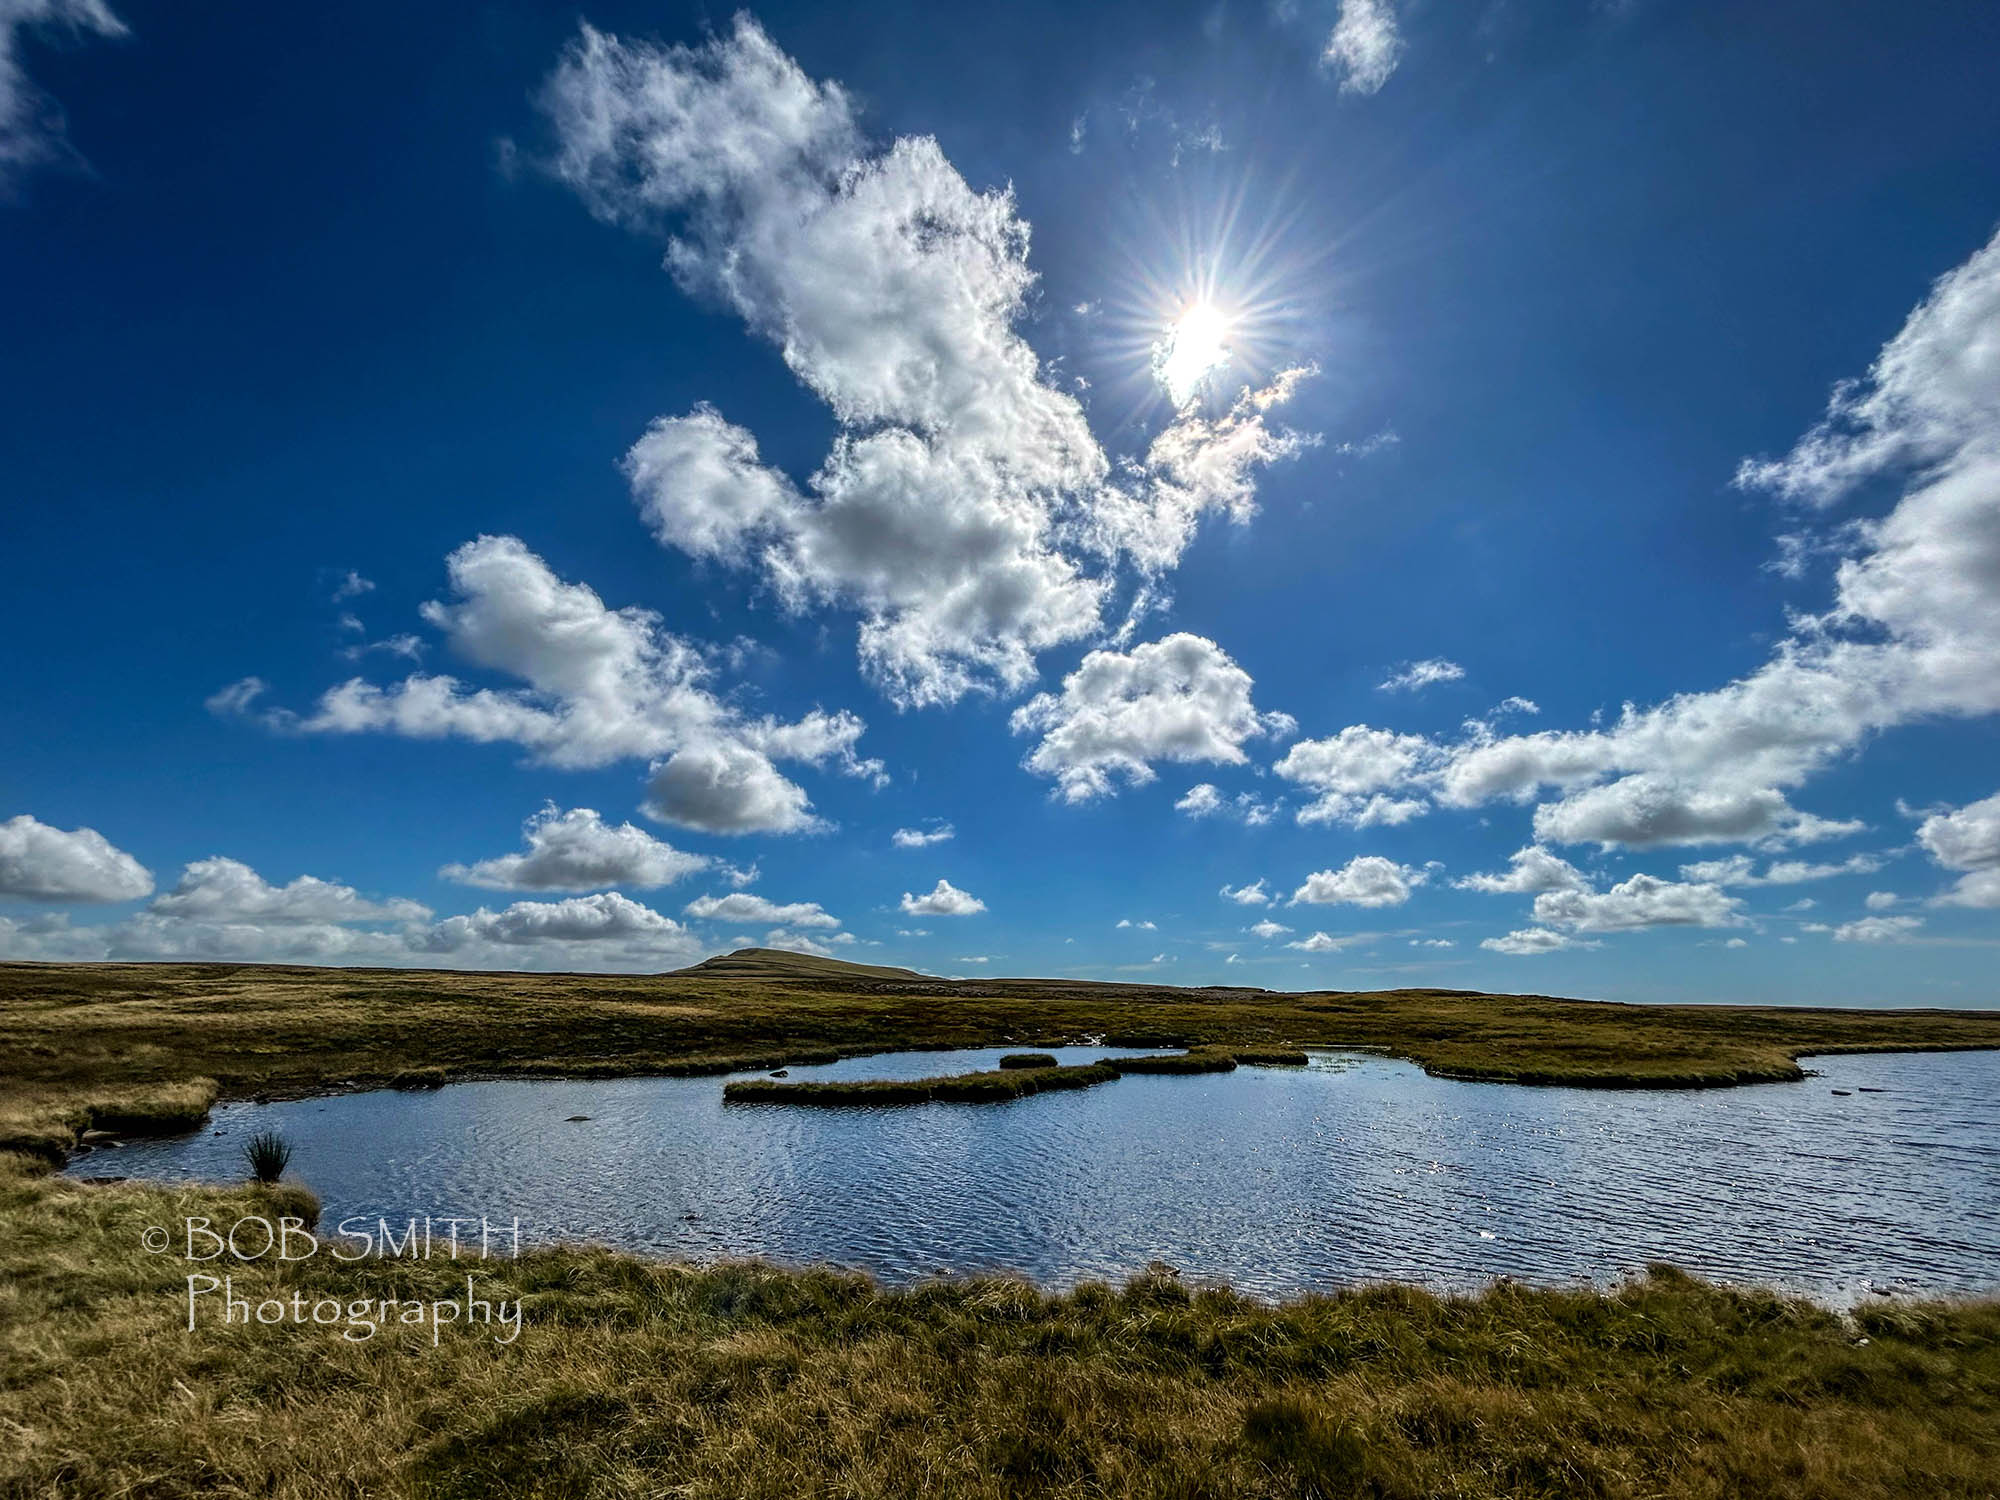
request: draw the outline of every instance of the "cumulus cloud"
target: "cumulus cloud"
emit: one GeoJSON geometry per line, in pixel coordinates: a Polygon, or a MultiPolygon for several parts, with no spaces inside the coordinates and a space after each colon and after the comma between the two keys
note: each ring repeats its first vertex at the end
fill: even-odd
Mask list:
{"type": "Polygon", "coordinates": [[[414,900],[367,898],[348,886],[307,875],[276,886],[241,861],[218,856],[189,863],[175,887],[126,920],[101,927],[75,928],[60,914],[28,924],[0,918],[0,955],[31,958],[226,961],[415,967],[627,971],[676,966],[702,956],[702,945],[683,926],[614,891],[555,902],[521,901],[499,912],[486,909],[433,922],[429,909],[414,900]]]}
{"type": "Polygon", "coordinates": [[[1872,916],[1836,926],[1831,934],[1835,941],[1878,944],[1909,941],[1923,925],[1924,918],[1911,915],[1872,916]]]}
{"type": "Polygon", "coordinates": [[[924,829],[910,828],[899,828],[892,835],[892,843],[896,848],[911,849],[925,848],[955,838],[955,830],[950,823],[940,823],[924,829]]]}
{"type": "Polygon", "coordinates": [[[1179,632],[1125,652],[1098,650],[1088,653],[1077,670],[1065,678],[1061,694],[1040,694],[1014,712],[1011,723],[1015,733],[1041,732],[1042,738],[1024,762],[1031,771],[1056,778],[1061,797],[1073,803],[1114,792],[1119,780],[1140,785],[1155,779],[1152,761],[1246,763],[1245,742],[1259,736],[1288,734],[1295,726],[1287,715],[1258,713],[1251,700],[1252,678],[1210,639],[1179,632]]]}
{"type": "Polygon", "coordinates": [[[1150,920],[1133,921],[1132,919],[1121,918],[1115,925],[1118,929],[1134,928],[1149,931],[1157,930],[1154,922],[1150,920]]]}
{"type": "Polygon", "coordinates": [[[1176,810],[1196,819],[1223,816],[1235,817],[1249,827],[1258,827],[1270,822],[1283,805],[1266,800],[1249,791],[1228,797],[1211,783],[1200,783],[1193,787],[1174,804],[1176,810]]]}
{"type": "Polygon", "coordinates": [[[1427,804],[1421,798],[1389,796],[1390,789],[1408,786],[1421,770],[1437,760],[1437,750],[1424,737],[1354,725],[1327,739],[1299,741],[1272,768],[1280,777],[1304,785],[1318,794],[1315,800],[1296,814],[1298,824],[1339,823],[1357,827],[1400,824],[1425,812],[1427,804]]]}
{"type": "Polygon", "coordinates": [[[1225,883],[1220,889],[1219,894],[1225,899],[1240,905],[1251,906],[1268,904],[1272,899],[1265,887],[1265,881],[1261,878],[1251,884],[1239,887],[1233,887],[1225,883]]]}
{"type": "Polygon", "coordinates": [[[1664,926],[1724,927],[1742,925],[1741,901],[1714,885],[1669,882],[1640,873],[1601,892],[1588,889],[1549,889],[1536,896],[1532,914],[1538,923],[1586,932],[1617,932],[1664,926]]]}
{"type": "Polygon", "coordinates": [[[19,59],[23,33],[32,28],[44,32],[65,32],[72,36],[121,37],[128,29],[101,0],[0,0],[0,194],[4,194],[30,169],[72,155],[65,138],[63,111],[35,87],[19,59]]]}
{"type": "Polygon", "coordinates": [[[615,885],[644,889],[668,885],[713,863],[709,857],[678,850],[629,823],[611,826],[595,811],[584,807],[561,813],[552,802],[524,823],[525,853],[513,853],[470,864],[447,864],[438,872],[442,878],[488,889],[586,891],[615,885]]]}
{"type": "Polygon", "coordinates": [[[807,793],[777,770],[776,760],[835,766],[880,784],[882,764],[857,757],[853,749],[865,726],[853,714],[814,712],[793,723],[747,717],[714,692],[711,667],[697,646],[667,631],[656,613],[633,606],[612,610],[586,585],[564,582],[517,538],[485,535],[455,550],[446,561],[453,599],[425,604],[422,614],[461,658],[524,682],[520,689],[473,688],[448,675],[415,674],[385,689],[357,677],[325,693],[311,715],[266,714],[273,726],[302,733],[386,732],[405,736],[519,744],[540,761],[561,768],[592,768],[631,758],[653,761],[646,811],[662,821],[716,833],[812,832],[826,825],[811,813],[807,793]]]}
{"type": "Polygon", "coordinates": [[[1027,230],[1008,191],[975,192],[930,137],[902,138],[883,150],[866,140],[843,89],[811,79],[746,15],[729,32],[697,48],[629,43],[585,27],[549,81],[542,100],[559,142],[553,168],[601,219],[669,237],[667,266],[686,290],[717,299],[778,348],[795,375],[831,409],[840,427],[831,451],[803,487],[763,462],[753,435],[707,405],[656,421],[627,454],[626,473],[644,517],[662,544],[726,565],[756,568],[789,609],[831,604],[858,611],[862,668],[900,705],[948,703],[977,688],[1020,689],[1034,678],[1036,653],[1096,634],[1112,580],[1092,566],[1130,557],[1144,570],[1171,566],[1201,513],[1249,514],[1249,470],[1294,452],[1306,440],[1269,426],[1268,414],[1304,372],[1288,372],[1215,418],[1183,411],[1144,457],[1113,468],[1074,397],[1054,384],[1016,328],[1032,289],[1027,230]]]}
{"type": "Polygon", "coordinates": [[[1680,865],[1680,873],[1686,880],[1728,886],[1757,886],[1797,884],[1849,874],[1869,874],[1881,869],[1882,861],[1878,856],[1860,853],[1838,862],[1816,862],[1793,859],[1770,861],[1761,873],[1756,870],[1754,860],[1745,854],[1720,859],[1680,865]]]}
{"type": "Polygon", "coordinates": [[[1510,857],[1510,869],[1502,874],[1474,874],[1455,881],[1456,888],[1492,893],[1537,894],[1550,891],[1584,889],[1588,884],[1583,875],[1565,860],[1543,848],[1531,845],[1523,848],[1510,857]]]}
{"type": "Polygon", "coordinates": [[[152,874],[132,856],[116,848],[96,830],[84,827],[64,832],[23,813],[0,823],[0,897],[42,902],[112,903],[141,899],[153,890],[152,874]]]}
{"type": "Polygon", "coordinates": [[[818,903],[775,903],[747,892],[735,892],[724,896],[703,896],[688,904],[684,914],[698,919],[735,923],[832,929],[840,927],[839,919],[826,912],[818,903]]]}
{"type": "Polygon", "coordinates": [[[2000,909],[2000,792],[1986,799],[1926,817],[1917,830],[1918,841],[1937,864],[1949,870],[1966,872],[1953,887],[1935,899],[1939,905],[2000,909]]]}
{"type": "Polygon", "coordinates": [[[1264,940],[1268,941],[1293,930],[1288,926],[1269,919],[1251,925],[1248,931],[1264,940]]]}
{"type": "Polygon", "coordinates": [[[1401,865],[1383,856],[1356,856],[1340,869],[1313,872],[1294,893],[1291,904],[1349,904],[1376,909],[1405,903],[1415,888],[1427,882],[1427,871],[1401,865]]]}
{"type": "Polygon", "coordinates": [[[422,921],[430,916],[429,907],[401,898],[372,902],[350,887],[311,876],[300,876],[284,886],[273,886],[248,865],[233,859],[217,856],[188,863],[174,888],[157,896],[148,909],[153,915],[203,923],[307,923],[330,924],[370,921],[422,921]]]}
{"type": "Polygon", "coordinates": [[[976,914],[987,910],[984,902],[940,878],[932,891],[920,897],[908,892],[903,893],[899,908],[907,914],[921,916],[964,916],[976,914]]]}
{"type": "Polygon", "coordinates": [[[1885,516],[1847,521],[1827,544],[1840,557],[1829,608],[1798,617],[1763,667],[1716,690],[1680,694],[1650,708],[1629,704],[1603,729],[1503,735],[1475,720],[1460,743],[1405,746],[1407,763],[1378,794],[1463,808],[1557,793],[1534,813],[1536,839],[1639,848],[1731,843],[1774,848],[1852,834],[1860,827],[1794,808],[1790,793],[1885,730],[1914,722],[2000,711],[2000,525],[2000,234],[1935,285],[1863,378],[1838,387],[1826,415],[1785,458],[1744,464],[1737,482],[1812,505],[1829,506],[1869,481],[1893,481],[1901,494],[1885,516]]]}
{"type": "Polygon", "coordinates": [[[1368,940],[1376,935],[1367,933],[1332,936],[1323,931],[1315,931],[1309,937],[1289,942],[1284,946],[1291,949],[1315,953],[1336,952],[1368,940]]]}
{"type": "MultiPolygon", "coordinates": [[[[1466,675],[1463,666],[1440,657],[1406,663],[1377,686],[1377,690],[1386,692],[1403,691],[1414,692],[1435,684],[1460,680],[1466,675]]],[[[1509,699],[1508,703],[1526,702],[1509,699]]]]}
{"type": "Polygon", "coordinates": [[[1338,16],[1323,53],[1323,62],[1337,74],[1341,92],[1367,96],[1378,92],[1394,72],[1405,49],[1391,0],[1341,0],[1338,16]]]}
{"type": "Polygon", "coordinates": [[[1482,940],[1480,947],[1511,956],[1535,956],[1548,953],[1579,948],[1587,949],[1602,946],[1598,942],[1578,939],[1566,933],[1544,928],[1528,928],[1513,931],[1503,936],[1482,940]]]}

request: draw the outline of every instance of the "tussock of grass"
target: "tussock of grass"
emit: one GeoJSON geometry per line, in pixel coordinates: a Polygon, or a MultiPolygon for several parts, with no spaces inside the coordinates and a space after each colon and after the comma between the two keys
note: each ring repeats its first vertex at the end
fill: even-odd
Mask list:
{"type": "Polygon", "coordinates": [[[1237,1065],[1237,1059],[1229,1051],[1216,1048],[1198,1048],[1178,1054],[1107,1058],[1102,1063],[1120,1073],[1183,1075],[1232,1071],[1237,1065]]]}
{"type": "MultiPolygon", "coordinates": [[[[694,1268],[575,1248],[479,1265],[481,1295],[526,1301],[521,1343],[390,1329],[361,1344],[315,1328],[185,1326],[184,1263],[139,1248],[146,1225],[271,1213],[286,1188],[92,1187],[0,1167],[0,1495],[341,1497],[685,1496],[695,1500],[948,1496],[953,1500],[1273,1500],[1303,1497],[1858,1500],[1990,1497],[2000,1465],[2000,1304],[1889,1306],[1846,1317],[1770,1294],[1721,1290],[1663,1269],[1612,1294],[1499,1286],[1475,1298],[1371,1287],[1271,1307],[1155,1272],[1058,1296],[1017,1281],[970,1280],[888,1292],[858,1275],[741,1264],[694,1268]]],[[[285,1266],[232,1266],[239,1296],[460,1297],[465,1262],[340,1263],[323,1256],[285,1266]]]]}
{"type": "Polygon", "coordinates": [[[940,1102],[1004,1102],[1045,1091],[1075,1089],[1115,1080],[1118,1072],[1102,1064],[1075,1066],[1020,1067],[911,1080],[875,1080],[783,1082],[768,1079],[738,1080],[724,1086],[724,1102],[839,1107],[859,1107],[940,1102]]]}
{"type": "Polygon", "coordinates": [[[244,1161],[254,1181],[267,1186],[277,1184],[291,1159],[292,1148],[279,1133],[264,1131],[251,1136],[241,1149],[244,1161]]]}
{"type": "Polygon", "coordinates": [[[1051,1068],[1059,1065],[1056,1057],[1048,1053],[1029,1052],[1006,1054],[999,1059],[998,1066],[1002,1069],[1051,1068]]]}

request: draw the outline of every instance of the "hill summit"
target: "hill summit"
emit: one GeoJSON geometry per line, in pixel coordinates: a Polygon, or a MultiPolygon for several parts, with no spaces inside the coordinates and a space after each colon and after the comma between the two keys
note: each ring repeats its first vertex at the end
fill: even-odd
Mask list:
{"type": "Polygon", "coordinates": [[[865,965],[827,957],[779,949],[754,947],[739,949],[672,972],[676,975],[750,979],[810,979],[825,980],[858,979],[914,981],[929,977],[907,968],[865,965]]]}

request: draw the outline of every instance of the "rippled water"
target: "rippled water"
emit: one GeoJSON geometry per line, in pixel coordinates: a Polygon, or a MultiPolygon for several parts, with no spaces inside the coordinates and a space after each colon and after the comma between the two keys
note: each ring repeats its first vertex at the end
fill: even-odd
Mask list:
{"type": "MultiPolygon", "coordinates": [[[[721,1104],[722,1078],[470,1083],[438,1090],[220,1106],[202,1133],[92,1153],[72,1162],[72,1174],[199,1178],[240,1177],[240,1146],[252,1131],[278,1129],[296,1146],[291,1175],[319,1193],[328,1226],[349,1215],[518,1218],[527,1241],[588,1240],[681,1257],[758,1256],[859,1266],[898,1283],[938,1273],[1007,1269],[1056,1286],[1128,1275],[1154,1259],[1267,1296],[1380,1278],[1468,1288],[1503,1273],[1538,1282],[1605,1280],[1656,1258],[1720,1279],[1772,1283],[1842,1301],[1864,1284],[1936,1292],[2000,1292],[2000,1052],[1808,1059],[1823,1075],[1803,1083],[1672,1093],[1510,1087],[1435,1080],[1400,1060],[1320,1054],[1309,1067],[1186,1077],[1132,1076],[1099,1087],[999,1104],[829,1110],[721,1104]]],[[[886,1055],[791,1071],[793,1079],[924,1076],[993,1066],[1002,1049],[886,1055]]],[[[1069,1048],[1063,1061],[1088,1061],[1104,1049],[1069,1048]]]]}

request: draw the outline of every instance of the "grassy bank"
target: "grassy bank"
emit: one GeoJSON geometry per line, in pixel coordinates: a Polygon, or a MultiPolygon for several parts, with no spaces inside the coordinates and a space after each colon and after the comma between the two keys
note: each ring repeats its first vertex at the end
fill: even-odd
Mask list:
{"type": "Polygon", "coordinates": [[[1304,1045],[1373,1047],[1412,1059],[1438,1075],[1512,1082],[1655,1088],[1798,1079],[1800,1053],[2000,1046],[2000,1012],[1629,1005],[1437,990],[1291,994],[1241,989],[1187,989],[1037,980],[943,981],[907,973],[752,954],[663,976],[524,975],[206,965],[0,965],[0,1146],[50,1155],[96,1121],[118,1118],[126,1131],[169,1125],[209,1083],[234,1097],[378,1086],[426,1087],[463,1076],[594,1076],[763,1070],[885,1048],[1047,1045],[1176,1046],[1293,1058],[1304,1045]]]}
{"type": "Polygon", "coordinates": [[[1078,1089],[1116,1080],[1120,1073],[1108,1065],[1050,1066],[1007,1068],[910,1080],[841,1080],[788,1083],[771,1079],[735,1080],[724,1086],[725,1103],[858,1107],[935,1102],[985,1103],[1007,1101],[1046,1091],[1078,1089]]]}
{"type": "MultiPolygon", "coordinates": [[[[1871,1307],[1850,1321],[1800,1301],[1721,1290],[1663,1272],[1611,1295],[1498,1287],[1478,1297],[1440,1298],[1404,1288],[1357,1290],[1272,1308],[1160,1274],[1058,1297],[1012,1281],[976,1281],[888,1292],[855,1275],[737,1266],[695,1269],[578,1249],[476,1265],[480,1296],[523,1301],[525,1331],[508,1347],[479,1331],[388,1328],[362,1343],[313,1326],[186,1326],[185,1262],[139,1248],[146,1227],[296,1208],[255,1188],[90,1187],[29,1173],[16,1157],[0,1164],[0,1494],[26,1496],[678,1496],[693,1500],[798,1497],[1391,1497],[1773,1497],[1990,1496],[2000,1465],[2000,1306],[1871,1307]]],[[[288,1266],[231,1266],[239,1297],[426,1298],[462,1296],[466,1262],[335,1262],[323,1254],[288,1266]]]]}

